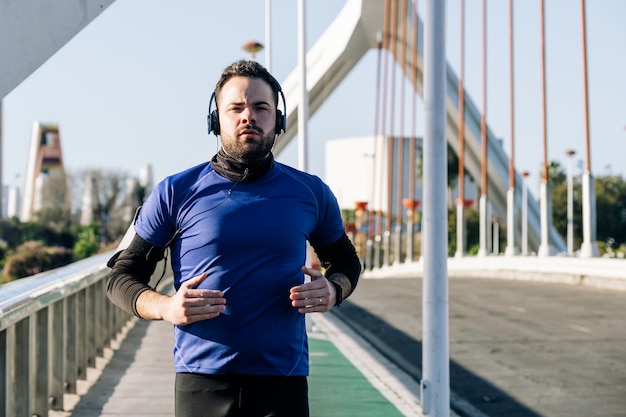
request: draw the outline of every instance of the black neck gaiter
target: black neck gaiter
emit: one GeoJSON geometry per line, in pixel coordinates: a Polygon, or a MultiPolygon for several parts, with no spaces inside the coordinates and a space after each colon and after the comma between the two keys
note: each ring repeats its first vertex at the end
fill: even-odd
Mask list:
{"type": "Polygon", "coordinates": [[[254,181],[266,174],[273,166],[274,159],[271,152],[265,159],[249,164],[239,162],[229,156],[220,148],[218,152],[211,160],[212,167],[217,173],[231,181],[238,182],[247,182],[254,181]]]}

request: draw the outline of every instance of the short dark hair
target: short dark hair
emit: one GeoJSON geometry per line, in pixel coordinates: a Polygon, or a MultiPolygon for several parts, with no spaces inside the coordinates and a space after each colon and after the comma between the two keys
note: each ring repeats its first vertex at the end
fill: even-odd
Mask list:
{"type": "Polygon", "coordinates": [[[267,69],[256,61],[241,60],[233,63],[224,69],[221,76],[216,85],[214,92],[217,106],[217,100],[225,83],[234,77],[241,77],[258,78],[268,83],[272,90],[274,97],[276,106],[278,106],[278,95],[281,88],[277,80],[271,75],[267,69]]]}

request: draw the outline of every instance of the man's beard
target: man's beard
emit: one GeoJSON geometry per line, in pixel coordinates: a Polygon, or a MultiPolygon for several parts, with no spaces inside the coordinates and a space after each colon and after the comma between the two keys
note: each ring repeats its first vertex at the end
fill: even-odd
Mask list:
{"type": "Polygon", "coordinates": [[[275,135],[273,131],[269,132],[268,134],[264,134],[258,127],[257,130],[262,135],[260,141],[248,142],[241,143],[237,132],[235,139],[231,139],[224,141],[222,137],[222,146],[225,152],[231,157],[243,163],[251,163],[265,159],[272,149],[275,141],[275,135]]]}

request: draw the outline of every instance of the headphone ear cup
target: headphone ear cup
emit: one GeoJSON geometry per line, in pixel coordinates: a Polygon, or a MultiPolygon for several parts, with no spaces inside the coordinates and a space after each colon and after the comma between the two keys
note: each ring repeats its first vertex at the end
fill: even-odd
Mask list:
{"type": "Polygon", "coordinates": [[[220,131],[219,120],[217,110],[213,110],[209,115],[208,119],[209,129],[209,134],[214,133],[215,135],[219,135],[220,131]]]}
{"type": "Polygon", "coordinates": [[[285,132],[286,130],[285,122],[285,118],[283,114],[280,110],[276,110],[276,119],[275,134],[277,135],[285,132]]]}

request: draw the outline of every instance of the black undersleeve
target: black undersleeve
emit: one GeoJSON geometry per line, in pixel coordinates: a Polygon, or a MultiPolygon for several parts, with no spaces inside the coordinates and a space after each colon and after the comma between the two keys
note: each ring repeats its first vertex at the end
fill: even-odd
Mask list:
{"type": "Polygon", "coordinates": [[[149,286],[149,282],[158,262],[163,258],[164,250],[152,245],[136,234],[128,248],[116,253],[108,262],[107,264],[111,269],[108,280],[107,287],[107,296],[113,303],[128,312],[138,317],[140,317],[136,309],[136,300],[142,292],[153,289],[149,286]]]}
{"type": "Polygon", "coordinates": [[[342,287],[344,300],[353,292],[357,285],[361,273],[362,267],[355,249],[348,236],[344,233],[342,237],[334,243],[328,246],[315,248],[315,252],[320,260],[321,264],[326,270],[325,276],[330,277],[334,274],[344,274],[348,282],[344,279],[338,282],[342,287]]]}

